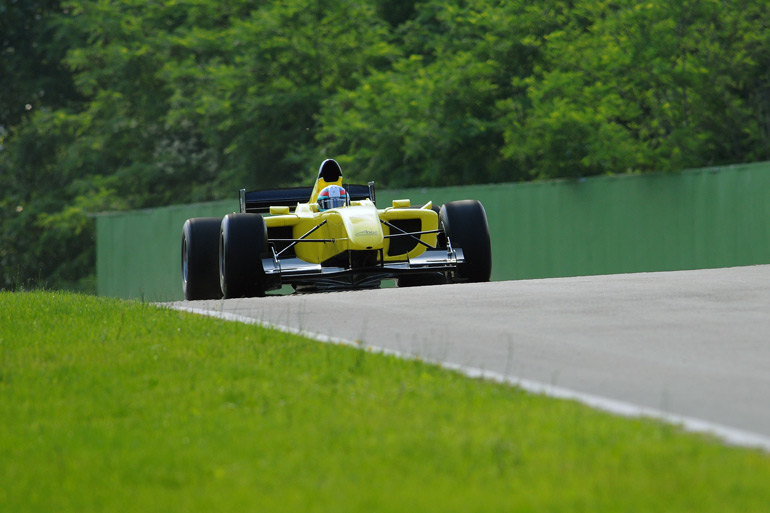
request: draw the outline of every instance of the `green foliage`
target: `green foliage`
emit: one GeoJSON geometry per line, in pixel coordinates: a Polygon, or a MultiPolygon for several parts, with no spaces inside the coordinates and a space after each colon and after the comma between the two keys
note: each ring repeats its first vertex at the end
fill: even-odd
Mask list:
{"type": "Polygon", "coordinates": [[[444,185],[659,171],[769,159],[770,149],[770,3],[739,0],[689,0],[673,3],[597,0],[418,0],[359,2],[352,0],[217,1],[149,2],[141,0],[0,0],[0,289],[54,283],[76,288],[88,287],[93,265],[93,224],[87,216],[99,211],[193,202],[231,197],[239,189],[304,184],[323,157],[339,158],[349,178],[394,187],[444,185]]]}
{"type": "Polygon", "coordinates": [[[314,117],[321,99],[339,87],[352,87],[355,75],[371,67],[385,66],[395,50],[386,40],[386,25],[371,7],[350,1],[321,2],[304,0],[265,3],[259,7],[248,1],[221,3],[204,0],[179,4],[127,1],[66,3],[61,13],[51,12],[44,22],[66,36],[69,49],[62,62],[70,71],[76,90],[65,107],[48,106],[32,114],[29,121],[9,127],[0,154],[4,195],[1,217],[3,244],[0,256],[3,277],[0,288],[39,285],[89,286],[93,263],[93,225],[86,216],[99,211],[201,201],[231,196],[241,187],[266,187],[307,180],[309,165],[321,156],[314,146],[314,117]]]}
{"type": "Polygon", "coordinates": [[[484,1],[454,3],[435,0],[419,4],[415,18],[399,28],[396,34],[405,54],[388,69],[363,77],[360,85],[353,91],[342,91],[325,101],[320,117],[321,129],[318,140],[356,172],[373,178],[384,185],[397,187],[478,183],[521,180],[528,178],[528,170],[516,166],[515,161],[502,153],[505,122],[501,103],[525,94],[520,82],[532,74],[541,50],[530,40],[533,34],[548,33],[555,21],[522,1],[500,4],[484,1]]]}
{"type": "Polygon", "coordinates": [[[673,3],[577,1],[570,11],[577,21],[546,36],[543,60],[524,82],[528,91],[524,104],[512,97],[507,103],[508,115],[503,154],[515,159],[535,176],[542,178],[649,171],[679,170],[683,168],[768,159],[769,148],[767,107],[768,81],[767,66],[770,55],[766,47],[770,9],[766,3],[747,4],[743,2],[689,1],[673,3]]]}
{"type": "Polygon", "coordinates": [[[67,38],[48,21],[51,16],[67,11],[60,6],[60,0],[0,0],[0,138],[3,128],[15,125],[43,106],[59,107],[75,95],[68,71],[62,62],[67,46],[61,43],[67,38]]]}

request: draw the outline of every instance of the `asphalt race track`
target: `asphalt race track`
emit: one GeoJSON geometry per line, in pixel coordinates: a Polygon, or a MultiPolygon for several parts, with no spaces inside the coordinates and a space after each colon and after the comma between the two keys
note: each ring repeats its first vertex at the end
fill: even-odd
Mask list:
{"type": "Polygon", "coordinates": [[[547,389],[575,391],[577,399],[597,399],[608,404],[633,405],[647,412],[725,427],[753,437],[753,443],[770,451],[770,265],[723,269],[532,280],[283,296],[215,301],[178,302],[170,306],[213,312],[225,312],[271,324],[311,332],[461,367],[486,371],[537,390],[541,383],[547,389]]]}

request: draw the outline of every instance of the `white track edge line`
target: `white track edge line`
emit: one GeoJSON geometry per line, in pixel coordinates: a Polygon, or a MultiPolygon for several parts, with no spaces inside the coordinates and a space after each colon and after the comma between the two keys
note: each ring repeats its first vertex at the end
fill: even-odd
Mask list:
{"type": "Polygon", "coordinates": [[[427,360],[417,355],[405,353],[390,349],[367,345],[361,341],[354,341],[267,322],[241,315],[225,312],[158,303],[159,306],[189,313],[264,327],[287,333],[299,335],[324,343],[343,345],[365,349],[370,352],[395,356],[401,358],[421,361],[463,374],[471,378],[484,379],[515,386],[528,392],[558,399],[573,400],[599,410],[630,418],[651,418],[682,427],[685,431],[715,436],[730,445],[761,449],[770,453],[770,438],[765,436],[696,418],[674,414],[657,409],[639,406],[629,403],[539,382],[449,362],[427,360]]]}

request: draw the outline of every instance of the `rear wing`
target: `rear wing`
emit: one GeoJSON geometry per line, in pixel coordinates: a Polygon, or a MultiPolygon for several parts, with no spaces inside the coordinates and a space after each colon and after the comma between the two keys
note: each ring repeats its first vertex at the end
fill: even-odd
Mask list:
{"type": "MultiPolygon", "coordinates": [[[[269,213],[270,206],[287,206],[293,209],[297,203],[308,203],[314,187],[294,187],[288,188],[257,190],[252,191],[240,190],[240,213],[269,213]]],[[[365,199],[375,202],[375,190],[374,183],[370,181],[368,185],[348,184],[343,185],[351,201],[359,201],[365,199]]]]}

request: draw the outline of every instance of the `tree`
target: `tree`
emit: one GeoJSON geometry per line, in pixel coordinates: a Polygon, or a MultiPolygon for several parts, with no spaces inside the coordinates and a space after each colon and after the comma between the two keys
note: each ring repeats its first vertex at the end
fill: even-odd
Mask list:
{"type": "Polygon", "coordinates": [[[469,2],[464,6],[457,2],[428,1],[415,6],[416,16],[401,26],[395,36],[405,53],[389,68],[364,77],[356,88],[343,90],[325,100],[320,117],[319,143],[359,175],[371,177],[388,186],[445,185],[515,178],[517,172],[498,154],[503,139],[496,114],[496,102],[511,94],[510,73],[526,73],[528,52],[514,35],[520,27],[511,8],[491,7],[484,2],[469,2]]]}
{"type": "Polygon", "coordinates": [[[750,34],[767,34],[767,7],[740,2],[688,1],[673,4],[578,1],[570,13],[590,22],[585,26],[573,23],[547,37],[544,62],[525,82],[528,90],[525,104],[510,101],[504,154],[519,161],[534,177],[543,178],[670,170],[743,161],[750,152],[753,158],[768,158],[766,124],[756,115],[767,90],[768,52],[750,34]],[[755,76],[750,85],[742,80],[755,76]]]}
{"type": "Polygon", "coordinates": [[[386,65],[393,48],[383,40],[387,28],[372,7],[346,0],[273,2],[195,0],[179,4],[126,0],[108,1],[65,2],[60,12],[46,23],[65,39],[68,50],[61,63],[71,72],[77,95],[64,104],[34,111],[27,120],[10,127],[0,159],[3,176],[14,184],[3,200],[3,286],[35,282],[87,287],[93,267],[93,225],[88,216],[95,211],[145,207],[233,196],[238,187],[262,187],[306,180],[308,156],[319,158],[313,144],[315,117],[321,98],[342,86],[353,86],[354,77],[372,67],[386,65]]]}
{"type": "Polygon", "coordinates": [[[61,62],[67,47],[60,44],[62,35],[51,21],[54,16],[63,11],[59,0],[0,0],[0,130],[7,130],[40,108],[56,108],[76,96],[69,72],[61,62]]]}

